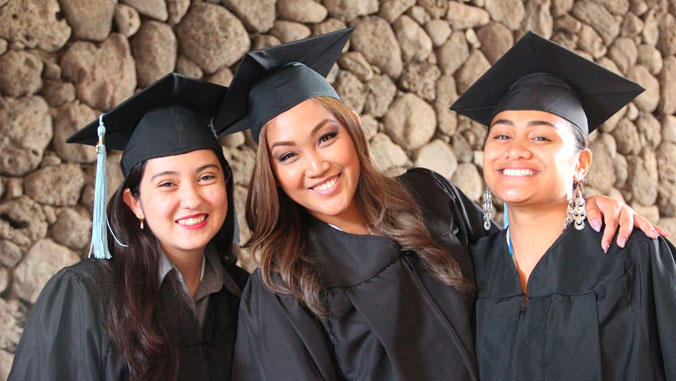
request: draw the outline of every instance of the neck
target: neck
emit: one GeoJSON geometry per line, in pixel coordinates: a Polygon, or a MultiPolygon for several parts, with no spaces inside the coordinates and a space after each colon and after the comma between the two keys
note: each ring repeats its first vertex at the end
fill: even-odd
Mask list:
{"type": "Polygon", "coordinates": [[[185,252],[177,253],[165,250],[167,257],[178,270],[181,274],[191,296],[194,296],[199,285],[202,267],[202,263],[204,256],[205,250],[203,247],[202,249],[189,252],[185,252]]]}
{"type": "Polygon", "coordinates": [[[328,224],[335,226],[341,230],[348,233],[354,234],[367,235],[371,233],[363,221],[355,202],[353,202],[346,210],[339,214],[334,216],[318,215],[314,213],[310,212],[314,217],[328,224]]]}

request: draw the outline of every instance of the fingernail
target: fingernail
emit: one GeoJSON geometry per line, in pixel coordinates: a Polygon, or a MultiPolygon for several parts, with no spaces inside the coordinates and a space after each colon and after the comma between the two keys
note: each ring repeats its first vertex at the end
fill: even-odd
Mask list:
{"type": "Polygon", "coordinates": [[[607,253],[609,249],[610,245],[609,243],[603,243],[603,245],[602,245],[604,253],[607,253]]]}
{"type": "Polygon", "coordinates": [[[593,219],[590,223],[592,227],[596,232],[600,232],[601,224],[600,220],[596,219],[593,219]]]}
{"type": "Polygon", "coordinates": [[[624,238],[620,238],[618,242],[618,246],[622,248],[624,248],[626,244],[626,239],[624,238]]]}
{"type": "Polygon", "coordinates": [[[652,235],[651,238],[656,238],[660,236],[659,232],[654,229],[651,230],[652,235]]]}

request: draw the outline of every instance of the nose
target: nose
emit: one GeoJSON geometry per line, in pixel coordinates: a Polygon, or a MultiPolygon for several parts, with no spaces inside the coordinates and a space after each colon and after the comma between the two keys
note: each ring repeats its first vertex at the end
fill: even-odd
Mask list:
{"type": "Polygon", "coordinates": [[[504,157],[507,160],[511,160],[526,159],[530,158],[531,154],[530,150],[528,148],[528,140],[523,138],[517,138],[512,140],[508,148],[505,150],[504,157]]]}
{"type": "Polygon", "coordinates": [[[307,165],[305,171],[305,175],[308,177],[320,177],[330,168],[330,164],[324,159],[322,155],[315,151],[306,154],[307,165]]]}
{"type": "Polygon", "coordinates": [[[181,187],[180,194],[180,199],[181,207],[187,209],[194,209],[200,205],[201,201],[201,196],[198,189],[195,184],[186,184],[181,187]]]}

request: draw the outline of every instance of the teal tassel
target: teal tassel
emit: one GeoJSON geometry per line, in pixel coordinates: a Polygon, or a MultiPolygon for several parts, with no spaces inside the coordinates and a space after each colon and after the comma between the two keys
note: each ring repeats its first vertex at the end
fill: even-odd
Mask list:
{"type": "Polygon", "coordinates": [[[503,227],[506,228],[509,226],[509,220],[507,204],[505,203],[503,203],[503,209],[504,213],[503,214],[504,216],[503,227]]]}
{"type": "Polygon", "coordinates": [[[97,162],[95,186],[95,193],[93,211],[92,240],[90,246],[89,257],[94,253],[94,257],[98,259],[110,259],[111,255],[108,248],[107,233],[107,221],[105,200],[106,192],[106,160],[107,162],[106,148],[104,144],[104,138],[106,130],[102,120],[103,114],[99,115],[99,126],[97,130],[99,141],[96,146],[97,154],[97,162]]]}

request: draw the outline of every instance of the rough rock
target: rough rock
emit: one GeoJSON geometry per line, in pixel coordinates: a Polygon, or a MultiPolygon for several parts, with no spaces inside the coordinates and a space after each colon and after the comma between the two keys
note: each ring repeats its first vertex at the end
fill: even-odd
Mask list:
{"type": "Polygon", "coordinates": [[[562,16],[568,13],[572,10],[574,4],[574,0],[552,0],[552,13],[554,17],[562,16]]]}
{"type": "Polygon", "coordinates": [[[50,106],[57,107],[74,100],[76,96],[76,89],[72,83],[59,80],[48,79],[43,82],[41,93],[40,93],[50,106]]]}
{"type": "Polygon", "coordinates": [[[129,38],[137,32],[141,25],[141,19],[136,9],[126,4],[119,3],[115,5],[114,16],[115,24],[119,33],[129,38]]]}
{"type": "Polygon", "coordinates": [[[658,222],[660,218],[658,206],[654,205],[643,205],[637,202],[631,202],[631,206],[636,212],[638,214],[644,217],[649,221],[654,224],[658,222]]]}
{"type": "Polygon", "coordinates": [[[202,3],[194,3],[186,15],[176,27],[176,31],[182,52],[196,63],[207,73],[213,73],[223,67],[230,66],[239,60],[250,48],[250,40],[248,34],[241,21],[223,7],[212,4],[202,3]]]}
{"type": "Polygon", "coordinates": [[[130,41],[132,53],[135,59],[138,86],[144,88],[156,81],[166,74],[174,71],[178,47],[178,43],[171,27],[167,24],[151,20],[144,22],[140,29],[130,41]]]}
{"type": "Polygon", "coordinates": [[[565,31],[559,31],[554,34],[551,39],[553,41],[565,48],[572,50],[576,50],[577,44],[578,46],[579,37],[577,34],[573,34],[565,31]]]}
{"type": "Polygon", "coordinates": [[[179,73],[188,76],[196,78],[202,78],[203,72],[201,68],[193,61],[188,57],[184,55],[179,54],[176,61],[175,70],[179,73]]]}
{"type": "Polygon", "coordinates": [[[457,114],[453,111],[449,110],[450,105],[458,98],[454,77],[450,75],[444,75],[437,80],[436,87],[436,93],[435,108],[439,130],[444,134],[448,136],[454,136],[457,125],[457,114]]]}
{"type": "Polygon", "coordinates": [[[348,52],[340,55],[338,62],[341,68],[345,69],[356,75],[359,80],[364,82],[368,81],[372,78],[374,74],[369,63],[366,60],[360,52],[348,52]]]}
{"type": "Polygon", "coordinates": [[[424,62],[422,63],[410,63],[405,69],[399,80],[400,87],[407,91],[412,92],[424,99],[428,101],[434,101],[436,96],[436,81],[441,75],[441,70],[435,65],[424,62]]]}
{"type": "Polygon", "coordinates": [[[0,39],[0,55],[3,54],[7,51],[8,45],[7,41],[1,38],[0,39]]]}
{"type": "Polygon", "coordinates": [[[40,168],[42,168],[50,166],[54,166],[62,164],[63,160],[54,152],[49,150],[46,150],[43,155],[43,159],[40,164],[40,168]]]}
{"type": "Polygon", "coordinates": [[[225,135],[219,139],[219,143],[227,148],[236,148],[244,144],[245,144],[246,138],[245,133],[242,131],[232,134],[225,135]]]}
{"type": "Polygon", "coordinates": [[[622,22],[620,30],[622,36],[631,37],[635,37],[639,35],[643,29],[644,25],[643,21],[639,17],[632,13],[628,13],[624,18],[622,22]]]}
{"type": "Polygon", "coordinates": [[[441,20],[432,20],[427,22],[424,27],[432,42],[435,47],[440,46],[445,43],[448,38],[451,34],[451,29],[447,21],[441,20]]]}
{"type": "Polygon", "coordinates": [[[645,91],[634,100],[634,103],[640,110],[648,112],[653,112],[657,107],[660,101],[660,84],[656,78],[652,75],[650,73],[646,67],[637,64],[628,70],[627,75],[628,78],[636,82],[645,88],[645,91]]]}
{"type": "Polygon", "coordinates": [[[587,175],[585,178],[585,184],[600,191],[603,194],[607,194],[615,184],[617,179],[615,174],[613,156],[608,147],[597,139],[591,145],[591,149],[593,153],[593,162],[587,175]]]}
{"type": "Polygon", "coordinates": [[[26,254],[23,261],[14,269],[13,286],[14,291],[19,298],[30,303],[35,303],[41,290],[47,282],[56,272],[62,268],[79,262],[80,258],[73,252],[67,248],[54,242],[50,239],[43,239],[34,244],[26,254]]]}
{"type": "Polygon", "coordinates": [[[246,146],[232,150],[232,156],[227,158],[231,166],[235,183],[244,186],[249,186],[250,178],[255,162],[256,156],[256,152],[252,149],[246,146]]]}
{"type": "Polygon", "coordinates": [[[659,77],[660,81],[661,89],[660,93],[661,97],[659,107],[660,113],[664,115],[676,113],[676,57],[670,56],[664,60],[662,72],[659,77]]]}
{"type": "Polygon", "coordinates": [[[79,165],[73,164],[64,164],[59,166],[42,168],[35,171],[25,177],[24,189],[26,194],[35,200],[41,203],[57,206],[71,206],[76,205],[80,197],[80,193],[85,182],[83,173],[79,165]]]}
{"type": "Polygon", "coordinates": [[[557,18],[554,23],[555,29],[559,31],[565,31],[574,34],[579,33],[581,29],[583,24],[578,20],[568,14],[562,16],[557,18]]]}
{"type": "Polygon", "coordinates": [[[608,52],[608,56],[616,63],[620,70],[624,73],[635,64],[638,58],[638,50],[632,38],[622,37],[616,39],[609,49],[608,52]]]}
{"type": "MultiPolygon", "coordinates": [[[[315,35],[325,34],[331,32],[341,30],[347,28],[346,24],[342,21],[334,18],[330,18],[325,21],[321,23],[312,26],[312,34],[315,35]]],[[[345,45],[349,47],[349,42],[345,45]]],[[[343,52],[347,51],[344,48],[343,52]]]]}
{"type": "Polygon", "coordinates": [[[432,41],[421,26],[408,16],[404,15],[399,18],[394,24],[393,27],[401,48],[403,58],[405,62],[416,61],[424,61],[428,57],[432,50],[432,41]]]}
{"type": "Polygon", "coordinates": [[[628,178],[628,170],[629,170],[627,161],[625,156],[620,155],[616,155],[614,158],[613,165],[616,178],[615,187],[618,188],[623,188],[625,185],[628,178]]]}
{"type": "Polygon", "coordinates": [[[14,357],[14,354],[4,350],[0,350],[0,379],[6,380],[8,377],[14,357]]]}
{"type": "Polygon", "coordinates": [[[31,95],[39,91],[42,86],[41,74],[44,66],[42,60],[37,56],[25,51],[11,50],[0,56],[0,67],[3,67],[0,71],[0,90],[3,94],[18,97],[26,95],[31,95]]]}
{"type": "Polygon", "coordinates": [[[516,30],[520,27],[522,21],[525,15],[525,9],[522,0],[485,0],[485,8],[488,12],[493,20],[500,22],[504,24],[511,29],[516,30]]]}
{"type": "Polygon", "coordinates": [[[73,102],[59,109],[54,119],[54,132],[53,147],[56,152],[63,160],[81,163],[90,163],[96,161],[97,154],[94,147],[86,145],[66,143],[66,139],[81,128],[97,118],[95,111],[85,104],[78,102],[73,102]]]}
{"type": "Polygon", "coordinates": [[[5,200],[9,200],[17,198],[23,195],[23,177],[11,177],[6,179],[6,186],[5,184],[6,191],[5,200]]]}
{"type": "Polygon", "coordinates": [[[657,46],[665,57],[666,56],[676,54],[676,18],[671,14],[666,13],[659,24],[659,38],[657,46]]]}
{"type": "Polygon", "coordinates": [[[67,50],[61,61],[64,77],[75,84],[77,91],[78,99],[88,104],[95,109],[106,111],[133,95],[136,85],[136,72],[128,41],[122,34],[113,33],[98,47],[91,43],[79,41],[72,44],[67,50]]]}
{"type": "Polygon", "coordinates": [[[223,4],[231,11],[242,21],[249,31],[263,33],[269,31],[273,26],[276,14],[275,10],[276,6],[276,0],[223,0],[223,4]]]}
{"type": "Polygon", "coordinates": [[[526,2],[525,9],[525,19],[523,23],[523,30],[530,30],[539,34],[547,38],[551,38],[553,31],[553,26],[554,22],[550,12],[551,0],[530,0],[526,2]]]}
{"type": "Polygon", "coordinates": [[[365,104],[367,93],[367,89],[359,80],[356,76],[348,71],[340,71],[337,78],[335,86],[337,92],[345,105],[358,113],[362,113],[365,104]]]}
{"type": "Polygon", "coordinates": [[[431,20],[430,16],[426,13],[425,9],[419,6],[412,6],[405,14],[419,24],[422,25],[431,20]]]}
{"type": "Polygon", "coordinates": [[[13,268],[22,258],[23,253],[20,247],[14,243],[10,241],[4,239],[0,239],[0,251],[2,254],[0,257],[0,265],[9,268],[13,268]]]}
{"type": "Polygon", "coordinates": [[[371,152],[375,162],[383,171],[394,167],[404,166],[407,162],[408,158],[404,150],[399,146],[392,142],[389,136],[383,133],[377,133],[371,141],[371,152]]]}
{"type": "Polygon", "coordinates": [[[259,35],[254,37],[252,44],[252,50],[256,50],[264,48],[281,44],[281,41],[277,37],[270,35],[259,35]]]}
{"type": "Polygon", "coordinates": [[[454,152],[459,162],[466,163],[472,163],[474,154],[473,153],[472,148],[462,134],[457,134],[453,137],[452,142],[453,152],[454,152]]]}
{"type": "Polygon", "coordinates": [[[339,65],[336,62],[332,67],[327,76],[326,77],[327,82],[332,85],[334,84],[340,71],[339,65]]]}
{"type": "Polygon", "coordinates": [[[421,6],[432,19],[439,19],[445,16],[448,12],[449,2],[445,0],[418,0],[417,2],[419,6],[421,6]]]}
{"type": "Polygon", "coordinates": [[[414,166],[428,168],[440,174],[449,180],[457,168],[457,161],[453,152],[448,145],[441,140],[435,139],[418,150],[415,156],[414,166]]]}
{"type": "Polygon", "coordinates": [[[188,11],[190,4],[190,0],[166,0],[166,4],[167,8],[168,16],[167,22],[171,25],[175,25],[179,23],[188,11]]]}
{"type": "Polygon", "coordinates": [[[662,214],[666,216],[676,217],[676,163],[674,159],[676,156],[676,144],[670,143],[662,143],[656,153],[656,158],[658,167],[659,179],[657,203],[662,214]]]}
{"type": "Polygon", "coordinates": [[[44,152],[52,137],[52,120],[48,113],[48,105],[41,97],[33,96],[15,99],[8,97],[0,98],[0,153],[0,174],[16,176],[21,176],[38,167],[44,152]]]}
{"type": "Polygon", "coordinates": [[[226,67],[219,70],[207,78],[207,81],[218,84],[222,86],[229,86],[232,80],[234,75],[230,69],[226,67]]]}
{"type": "Polygon", "coordinates": [[[360,118],[361,122],[362,129],[364,133],[366,139],[370,141],[374,137],[378,131],[378,122],[372,115],[368,114],[362,114],[360,118]]]}
{"type": "Polygon", "coordinates": [[[472,200],[476,201],[480,199],[483,192],[483,183],[482,178],[476,166],[470,163],[460,163],[457,168],[451,179],[451,181],[455,184],[472,200]]]}
{"type": "Polygon", "coordinates": [[[676,116],[671,115],[667,115],[663,117],[662,124],[662,137],[663,141],[671,142],[676,144],[676,116]]]}
{"type": "Polygon", "coordinates": [[[378,0],[362,0],[358,1],[350,0],[324,0],[324,5],[331,16],[342,20],[346,22],[349,22],[360,16],[364,16],[377,13],[379,8],[378,0]]]}
{"type": "Polygon", "coordinates": [[[622,119],[617,125],[617,126],[612,132],[613,135],[617,144],[617,151],[623,155],[636,154],[640,152],[641,148],[641,143],[639,134],[637,129],[633,122],[628,119],[622,119]]]}
{"type": "Polygon", "coordinates": [[[465,36],[465,34],[460,31],[454,31],[447,41],[438,49],[437,54],[439,65],[445,75],[452,74],[463,65],[463,64],[470,56],[469,50],[465,36]]]}
{"type": "Polygon", "coordinates": [[[434,134],[436,126],[436,116],[432,107],[423,100],[414,94],[410,93],[406,93],[394,101],[387,112],[384,119],[385,130],[392,138],[396,143],[402,146],[406,149],[415,149],[421,147],[431,139],[434,134]]]}
{"type": "Polygon", "coordinates": [[[292,21],[302,23],[318,23],[322,21],[326,18],[328,13],[327,9],[318,2],[313,0],[277,0],[276,6],[278,17],[284,20],[292,21]]]}
{"type": "Polygon", "coordinates": [[[21,197],[4,202],[0,206],[0,239],[5,239],[17,245],[26,246],[37,240],[46,236],[48,226],[46,220],[45,214],[39,204],[26,195],[21,197]]]}
{"type": "Polygon", "coordinates": [[[607,51],[607,49],[601,36],[591,27],[585,24],[583,24],[578,36],[578,48],[584,52],[588,53],[597,59],[605,55],[607,51]]]}
{"type": "Polygon", "coordinates": [[[140,14],[151,18],[157,20],[162,21],[166,21],[168,17],[167,5],[165,0],[120,0],[123,2],[135,8],[140,14]]]}
{"type": "Polygon", "coordinates": [[[455,76],[457,81],[457,85],[459,93],[463,93],[483,74],[491,67],[491,64],[479,50],[473,50],[468,59],[458,71],[455,76]]]}
{"type": "Polygon", "coordinates": [[[111,30],[112,23],[116,2],[115,0],[60,0],[61,8],[66,20],[71,27],[73,37],[80,39],[86,39],[96,41],[102,41],[107,37],[111,30]]]}
{"type": "Polygon", "coordinates": [[[644,26],[642,34],[642,38],[644,43],[648,44],[653,46],[657,44],[659,37],[659,27],[657,19],[655,13],[651,10],[648,15],[644,19],[644,26]]]}
{"type": "Polygon", "coordinates": [[[396,86],[388,76],[384,75],[376,75],[367,83],[368,91],[364,107],[364,112],[369,113],[378,118],[384,116],[393,100],[396,94],[397,90],[396,86]]]}
{"type": "Polygon", "coordinates": [[[487,130],[485,126],[479,123],[464,116],[460,115],[458,118],[458,132],[459,130],[472,148],[474,150],[482,150],[485,139],[487,134],[487,130]]]}
{"type": "MultiPolygon", "coordinates": [[[[117,189],[123,182],[124,178],[120,166],[121,152],[117,151],[108,152],[108,158],[106,165],[106,182],[107,186],[106,191],[106,203],[110,200],[112,196],[117,189]]],[[[82,167],[85,173],[85,184],[80,201],[80,204],[90,210],[93,208],[94,196],[94,187],[96,170],[96,165],[92,164],[90,165],[83,165],[82,167]]]]}
{"type": "Polygon", "coordinates": [[[630,7],[629,0],[599,0],[598,2],[602,5],[609,11],[614,14],[619,15],[623,15],[629,11],[630,7]]]}
{"type": "Polygon", "coordinates": [[[663,60],[661,54],[658,49],[650,45],[642,44],[637,48],[638,58],[637,62],[647,68],[652,75],[658,75],[662,71],[663,65],[663,60]]]}
{"type": "Polygon", "coordinates": [[[384,73],[394,78],[399,76],[403,68],[401,56],[401,49],[395,35],[390,26],[386,21],[381,18],[374,16],[363,19],[356,27],[351,38],[352,49],[361,52],[368,62],[376,66],[384,73]]]}
{"type": "Polygon", "coordinates": [[[655,203],[657,196],[658,178],[657,163],[655,155],[650,149],[643,149],[640,155],[636,155],[628,157],[629,171],[632,175],[629,179],[628,185],[632,193],[634,201],[644,205],[651,205],[655,203]]]}
{"type": "Polygon", "coordinates": [[[87,211],[82,208],[78,209],[72,208],[64,208],[61,211],[55,224],[50,229],[50,236],[58,243],[74,250],[82,249],[88,246],[90,243],[92,224],[91,217],[87,211]]]}
{"type": "Polygon", "coordinates": [[[0,350],[14,352],[19,342],[21,335],[27,316],[26,309],[18,301],[14,300],[8,301],[0,298],[0,318],[3,323],[0,327],[0,350]]]}
{"type": "MultiPolygon", "coordinates": [[[[0,267],[0,293],[2,293],[6,290],[8,285],[9,285],[9,274],[8,269],[4,268],[5,267],[0,267]]],[[[2,368],[2,364],[0,362],[0,369],[2,368]]],[[[2,360],[1,357],[0,360],[2,360]]],[[[0,372],[1,374],[1,369],[0,372]]]]}
{"type": "Polygon", "coordinates": [[[37,48],[49,52],[56,51],[65,45],[71,34],[71,29],[65,20],[57,17],[61,12],[58,1],[54,0],[31,1],[27,0],[13,0],[0,7],[0,37],[12,42],[28,48],[37,48]]]}
{"type": "Polygon", "coordinates": [[[673,233],[667,239],[672,245],[676,245],[676,234],[673,234],[676,230],[676,218],[670,217],[662,217],[659,221],[658,225],[673,233]]]}
{"type": "MultiPolygon", "coordinates": [[[[650,148],[655,149],[661,142],[661,124],[658,119],[654,117],[652,113],[640,112],[639,117],[636,119],[635,124],[638,130],[650,148]]],[[[676,159],[676,155],[674,158],[676,159]]]]}
{"type": "Polygon", "coordinates": [[[270,33],[284,43],[298,40],[306,38],[311,35],[311,30],[306,26],[300,23],[281,20],[274,21],[274,26],[270,33]]]}
{"type": "Polygon", "coordinates": [[[477,36],[481,44],[481,50],[489,61],[493,63],[504,54],[507,50],[513,46],[514,42],[511,31],[506,27],[499,23],[491,23],[478,29],[477,36]]]}
{"type": "Polygon", "coordinates": [[[490,16],[488,12],[478,7],[475,7],[456,2],[448,2],[448,9],[446,17],[454,31],[461,29],[472,28],[487,24],[490,20],[490,16]]]}
{"type": "Polygon", "coordinates": [[[600,4],[598,2],[591,0],[580,0],[575,2],[572,11],[573,15],[578,19],[594,28],[601,36],[606,44],[611,44],[614,39],[619,35],[621,18],[614,16],[600,4]]]}
{"type": "Polygon", "coordinates": [[[417,2],[414,0],[387,0],[381,4],[378,16],[384,19],[390,23],[392,23],[400,16],[417,2]]]}

